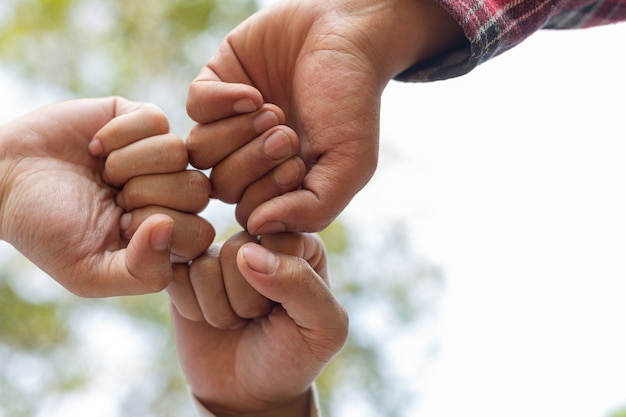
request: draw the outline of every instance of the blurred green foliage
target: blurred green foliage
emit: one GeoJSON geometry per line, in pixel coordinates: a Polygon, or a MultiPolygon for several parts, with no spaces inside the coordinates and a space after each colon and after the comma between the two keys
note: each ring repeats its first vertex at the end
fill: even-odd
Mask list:
{"type": "MultiPolygon", "coordinates": [[[[0,417],[37,416],[43,408],[49,411],[93,394],[94,390],[111,397],[107,403],[112,416],[156,416],[193,415],[185,383],[178,367],[166,294],[84,301],[67,293],[47,277],[35,281],[39,274],[33,266],[15,268],[24,262],[20,256],[11,256],[0,264],[0,417]],[[101,352],[114,351],[127,345],[133,348],[120,365],[101,352]],[[31,297],[31,281],[44,288],[45,297],[31,297]],[[113,339],[101,340],[110,331],[113,339]]],[[[188,85],[227,31],[257,8],[254,0],[5,0],[0,7],[0,64],[33,89],[55,89],[62,97],[118,94],[138,100],[153,101],[167,111],[175,128],[188,123],[184,107],[188,85]]],[[[347,345],[319,378],[318,385],[326,417],[336,415],[347,394],[360,398],[376,415],[400,416],[412,400],[387,366],[385,343],[428,312],[443,283],[439,271],[417,255],[408,244],[403,225],[379,222],[376,228],[368,227],[368,233],[378,233],[375,238],[339,220],[321,234],[327,246],[333,291],[349,310],[353,324],[347,345]],[[385,324],[382,331],[363,324],[374,313],[385,324]]],[[[231,227],[223,227],[220,232],[237,229],[234,219],[231,227]]]]}
{"type": "Polygon", "coordinates": [[[611,413],[608,417],[626,417],[626,406],[623,407],[611,413]]]}
{"type": "Polygon", "coordinates": [[[258,8],[254,0],[166,0],[162,1],[138,0],[7,0],[0,8],[0,61],[4,69],[11,69],[32,84],[46,88],[63,89],[72,95],[95,96],[118,94],[134,99],[155,102],[171,115],[175,127],[185,119],[184,104],[188,85],[211,54],[219,41],[227,31],[258,8]]]}

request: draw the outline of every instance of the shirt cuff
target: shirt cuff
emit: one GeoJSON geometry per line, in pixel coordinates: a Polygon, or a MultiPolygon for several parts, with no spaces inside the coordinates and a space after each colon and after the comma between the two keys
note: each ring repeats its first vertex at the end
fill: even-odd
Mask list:
{"type": "MultiPolygon", "coordinates": [[[[319,405],[319,397],[317,391],[316,385],[314,383],[309,391],[311,397],[310,400],[311,407],[310,410],[310,417],[321,417],[321,413],[319,405]]],[[[200,417],[217,417],[206,408],[205,408],[193,393],[190,392],[192,399],[194,405],[200,417]]]]}

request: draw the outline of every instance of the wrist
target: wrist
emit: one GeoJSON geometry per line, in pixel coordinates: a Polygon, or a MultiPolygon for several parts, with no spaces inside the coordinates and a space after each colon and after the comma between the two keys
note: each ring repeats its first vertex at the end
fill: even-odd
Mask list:
{"type": "Polygon", "coordinates": [[[369,60],[380,65],[378,69],[382,82],[386,83],[395,76],[417,63],[454,50],[469,43],[461,27],[441,5],[435,0],[371,0],[366,2],[350,0],[340,0],[349,13],[354,13],[358,16],[362,14],[367,16],[367,24],[362,25],[366,41],[365,51],[369,50],[372,55],[369,60]]]}
{"type": "Polygon", "coordinates": [[[316,417],[318,414],[315,407],[314,391],[311,387],[309,390],[294,400],[261,409],[245,409],[245,407],[239,407],[243,404],[238,404],[239,409],[235,409],[202,400],[198,397],[194,395],[193,397],[199,410],[206,410],[210,412],[212,416],[219,417],[316,417]]]}

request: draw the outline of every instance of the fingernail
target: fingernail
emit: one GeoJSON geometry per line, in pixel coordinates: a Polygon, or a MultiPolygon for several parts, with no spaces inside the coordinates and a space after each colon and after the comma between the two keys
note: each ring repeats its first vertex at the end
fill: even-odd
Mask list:
{"type": "Polygon", "coordinates": [[[250,243],[242,246],[243,256],[247,264],[251,269],[261,273],[268,274],[275,272],[278,263],[276,256],[271,252],[259,245],[254,243],[250,243]]]}
{"type": "Polygon", "coordinates": [[[126,232],[130,226],[132,218],[132,215],[129,213],[124,213],[120,218],[120,223],[119,221],[120,228],[122,232],[126,232]]]}
{"type": "Polygon", "coordinates": [[[233,104],[233,110],[238,113],[249,113],[257,110],[257,106],[256,105],[252,100],[248,98],[244,98],[237,101],[233,104]]]}
{"type": "Polygon", "coordinates": [[[171,239],[173,226],[173,222],[169,222],[158,225],[152,231],[150,235],[150,243],[153,250],[161,252],[169,251],[171,246],[171,239]]]}
{"type": "Polygon", "coordinates": [[[279,130],[270,135],[265,141],[263,148],[264,153],[270,158],[274,160],[279,160],[285,158],[291,154],[291,144],[287,135],[283,131],[279,130]]]}
{"type": "Polygon", "coordinates": [[[281,233],[286,231],[286,227],[283,223],[279,222],[269,222],[264,224],[255,231],[255,234],[257,234],[261,235],[266,234],[281,233]]]}
{"type": "Polygon", "coordinates": [[[298,178],[300,171],[300,165],[292,158],[278,166],[275,170],[273,174],[274,179],[277,184],[285,186],[290,185],[298,178]]]}
{"type": "Polygon", "coordinates": [[[264,111],[258,115],[253,122],[253,126],[256,132],[260,134],[266,131],[272,127],[279,124],[279,120],[277,115],[272,111],[264,111]]]}
{"type": "Polygon", "coordinates": [[[96,138],[95,138],[89,143],[88,148],[91,154],[95,156],[101,156],[104,151],[104,149],[100,140],[96,138]]]}

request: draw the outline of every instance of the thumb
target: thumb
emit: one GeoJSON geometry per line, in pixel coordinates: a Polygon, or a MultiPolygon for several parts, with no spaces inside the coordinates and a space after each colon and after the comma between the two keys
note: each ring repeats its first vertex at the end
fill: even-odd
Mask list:
{"type": "Polygon", "coordinates": [[[261,204],[253,210],[248,219],[246,226],[249,233],[255,235],[262,235],[286,232],[316,232],[325,229],[345,207],[347,203],[336,199],[323,200],[313,191],[302,188],[294,191],[285,193],[261,204]]]}
{"type": "Polygon", "coordinates": [[[111,289],[120,294],[141,294],[157,292],[165,288],[172,279],[173,274],[170,259],[170,251],[174,222],[170,217],[162,214],[155,214],[144,220],[132,237],[126,249],[116,252],[111,267],[111,289]]]}
{"type": "Polygon", "coordinates": [[[318,232],[324,229],[342,212],[352,199],[367,183],[373,174],[376,167],[376,155],[374,151],[368,152],[366,150],[357,155],[354,151],[350,158],[346,157],[342,159],[335,154],[328,153],[321,158],[306,175],[301,188],[278,196],[258,206],[249,216],[246,227],[249,232],[254,235],[260,235],[283,232],[318,232]]]}
{"type": "Polygon", "coordinates": [[[298,327],[308,330],[307,334],[311,339],[312,345],[324,350],[321,354],[330,358],[342,347],[346,339],[348,331],[348,315],[344,308],[333,295],[328,286],[306,261],[301,258],[272,252],[255,243],[247,243],[240,248],[237,257],[237,264],[244,278],[260,293],[266,297],[282,305],[288,315],[298,327]]]}

